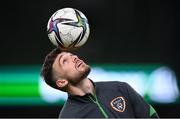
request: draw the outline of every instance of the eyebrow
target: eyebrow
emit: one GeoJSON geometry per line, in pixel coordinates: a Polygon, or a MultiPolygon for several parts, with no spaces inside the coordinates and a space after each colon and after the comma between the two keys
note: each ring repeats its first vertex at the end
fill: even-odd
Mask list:
{"type": "MultiPolygon", "coordinates": [[[[58,60],[59,64],[61,59],[65,54],[64,53],[60,55],[58,60]]],[[[72,57],[74,55],[70,53],[69,53],[72,57]]]]}
{"type": "Polygon", "coordinates": [[[60,61],[63,56],[63,54],[62,53],[59,57],[58,62],[61,66],[60,61]]]}

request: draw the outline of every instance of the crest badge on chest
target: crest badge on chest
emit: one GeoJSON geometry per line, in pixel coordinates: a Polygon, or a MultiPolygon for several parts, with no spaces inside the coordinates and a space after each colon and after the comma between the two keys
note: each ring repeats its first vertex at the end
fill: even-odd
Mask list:
{"type": "Polygon", "coordinates": [[[123,97],[121,96],[114,98],[110,103],[111,107],[116,111],[120,112],[124,112],[124,111],[126,107],[126,103],[123,97]]]}

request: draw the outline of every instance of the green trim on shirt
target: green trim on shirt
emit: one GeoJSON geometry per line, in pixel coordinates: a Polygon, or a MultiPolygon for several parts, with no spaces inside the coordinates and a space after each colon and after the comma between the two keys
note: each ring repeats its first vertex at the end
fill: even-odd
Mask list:
{"type": "Polygon", "coordinates": [[[150,104],[150,111],[149,116],[152,117],[156,112],[152,106],[150,104]]]}

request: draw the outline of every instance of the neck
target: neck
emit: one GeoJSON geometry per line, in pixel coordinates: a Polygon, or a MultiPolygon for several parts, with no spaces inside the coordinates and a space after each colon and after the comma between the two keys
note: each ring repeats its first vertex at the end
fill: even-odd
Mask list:
{"type": "Polygon", "coordinates": [[[87,78],[85,79],[84,79],[77,84],[76,86],[70,85],[69,88],[68,93],[71,95],[77,95],[82,96],[88,93],[89,93],[93,94],[94,90],[94,86],[92,82],[87,78]]]}

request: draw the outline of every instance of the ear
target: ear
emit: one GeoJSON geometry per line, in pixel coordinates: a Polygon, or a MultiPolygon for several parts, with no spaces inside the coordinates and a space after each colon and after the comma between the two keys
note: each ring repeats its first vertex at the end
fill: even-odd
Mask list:
{"type": "Polygon", "coordinates": [[[56,80],[56,85],[61,88],[66,86],[68,83],[68,81],[64,79],[60,79],[56,80]]]}

